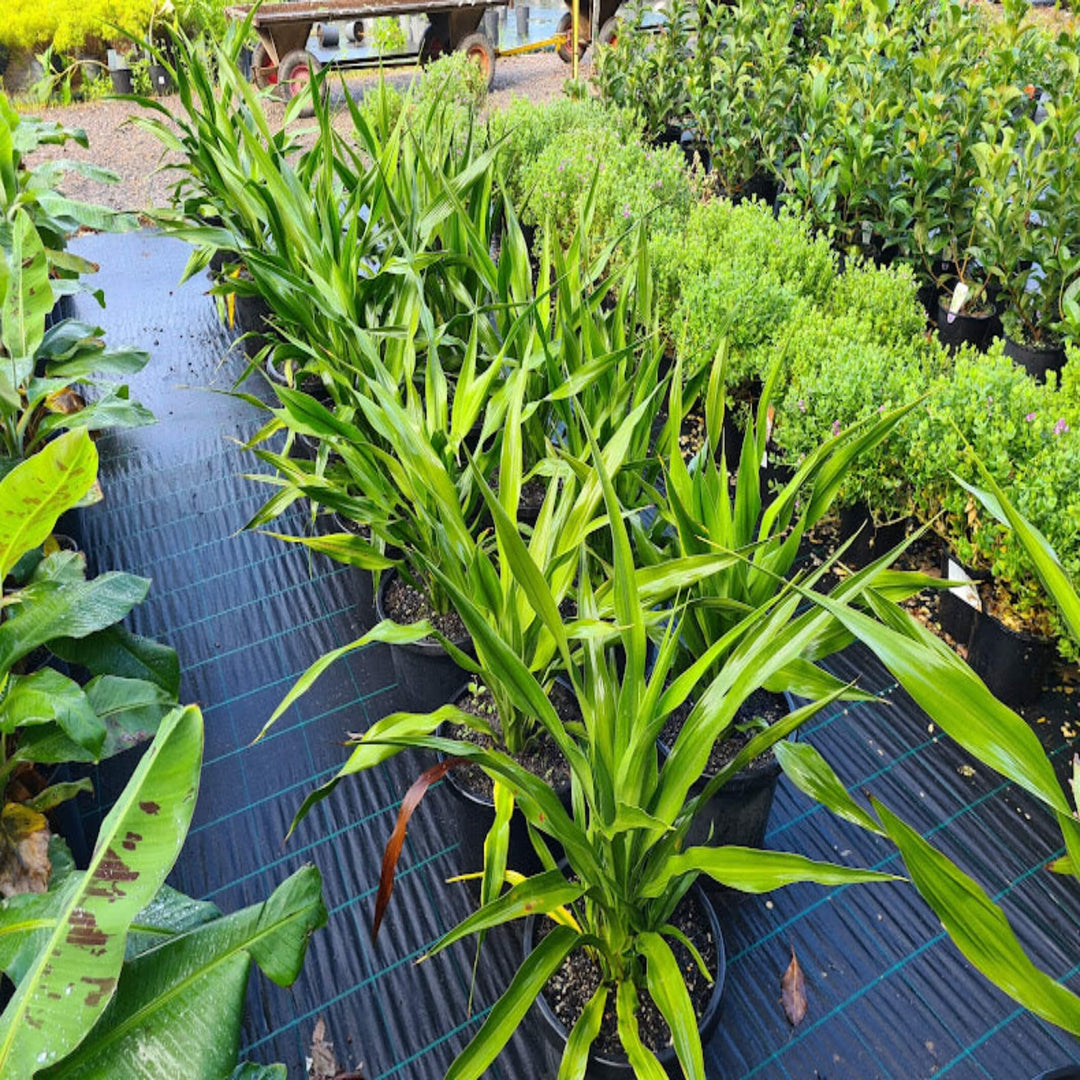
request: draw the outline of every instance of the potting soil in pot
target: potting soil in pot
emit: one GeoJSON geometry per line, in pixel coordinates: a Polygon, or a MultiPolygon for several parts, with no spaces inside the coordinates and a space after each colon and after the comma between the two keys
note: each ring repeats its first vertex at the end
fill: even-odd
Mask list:
{"type": "MultiPolygon", "coordinates": [[[[601,973],[598,964],[583,950],[575,950],[549,980],[544,992],[547,1002],[566,1029],[570,1031],[600,984],[601,973]]],[[[700,954],[708,970],[715,976],[717,969],[717,948],[709,928],[709,918],[695,895],[689,894],[677,908],[670,922],[688,937],[700,954]]],[[[678,940],[668,939],[687,987],[696,1016],[700,1019],[708,1004],[714,984],[705,978],[689,951],[678,940]]],[[[640,995],[641,1007],[638,1015],[639,1033],[644,1044],[655,1052],[671,1044],[670,1028],[648,994],[640,995]]],[[[613,992],[608,998],[599,1035],[593,1047],[596,1057],[621,1058],[624,1053],[617,1031],[615,999],[613,992]]],[[[545,918],[538,926],[537,933],[541,939],[555,925],[545,918]]]]}
{"type": "Polygon", "coordinates": [[[445,613],[436,613],[425,596],[400,579],[395,577],[387,587],[385,597],[386,615],[399,624],[407,624],[423,620],[427,620],[449,640],[455,642],[468,637],[468,630],[458,614],[452,610],[445,613]]]}
{"type": "MultiPolygon", "coordinates": [[[[570,770],[558,748],[544,730],[540,729],[525,751],[515,756],[515,760],[525,769],[542,779],[556,791],[570,784],[570,770]]],[[[455,702],[462,710],[483,719],[498,734],[501,730],[493,699],[486,689],[481,688],[477,694],[471,693],[455,702]]],[[[492,780],[478,766],[464,766],[454,771],[454,780],[466,790],[488,801],[494,796],[492,780]]],[[[581,721],[580,711],[571,691],[560,684],[555,684],[548,696],[561,720],[565,723],[581,721]]],[[[487,736],[461,725],[449,725],[447,731],[449,737],[468,741],[487,749],[505,749],[487,736]]]]}
{"type": "MultiPolygon", "coordinates": [[[[714,743],[705,770],[706,775],[713,776],[734,759],[760,729],[754,725],[755,720],[771,724],[784,717],[788,711],[783,698],[758,688],[740,706],[733,721],[723,738],[714,743]]],[[[668,747],[672,747],[695,703],[693,699],[688,699],[668,716],[659,739],[668,747]]],[[[770,749],[747,768],[761,767],[776,758],[770,749]]]]}

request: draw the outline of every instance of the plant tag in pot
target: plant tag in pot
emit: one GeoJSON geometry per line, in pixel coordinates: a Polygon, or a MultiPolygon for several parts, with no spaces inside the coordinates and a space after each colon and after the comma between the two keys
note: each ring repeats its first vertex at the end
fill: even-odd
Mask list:
{"type": "Polygon", "coordinates": [[[868,221],[863,221],[861,226],[862,230],[862,245],[864,248],[869,246],[871,242],[873,233],[872,224],[868,221]]]}
{"type": "Polygon", "coordinates": [[[948,313],[948,321],[951,325],[956,316],[961,310],[968,297],[970,290],[966,283],[960,281],[954,290],[948,313]]]}
{"type": "Polygon", "coordinates": [[[948,580],[968,582],[968,584],[953,587],[949,591],[961,601],[978,611],[982,610],[981,600],[969,576],[951,557],[948,561],[948,580]]]}

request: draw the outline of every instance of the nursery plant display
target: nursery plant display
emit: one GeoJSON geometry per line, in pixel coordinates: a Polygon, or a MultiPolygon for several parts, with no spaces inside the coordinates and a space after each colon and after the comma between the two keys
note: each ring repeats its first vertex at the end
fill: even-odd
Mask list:
{"type": "MultiPolygon", "coordinates": [[[[700,5],[691,21],[691,48],[679,79],[654,81],[655,90],[673,85],[643,121],[650,133],[666,123],[684,125],[686,115],[710,152],[716,189],[732,197],[775,193],[846,255],[862,254],[880,263],[903,259],[917,268],[935,303],[940,293],[943,335],[984,344],[997,329],[992,320],[1001,306],[1018,347],[1058,344],[1064,330],[1063,297],[1078,273],[1075,263],[1075,125],[1071,89],[1078,71],[1075,40],[1067,30],[1056,37],[1025,22],[1026,3],[1006,3],[1003,19],[987,21],[970,6],[906,4],[886,10],[845,3],[820,16],[824,26],[808,27],[807,16],[778,15],[767,4],[700,5]]],[[[604,57],[598,81],[602,93],[620,106],[646,57],[656,50],[654,30],[629,19],[615,48],[604,57]]],[[[663,37],[676,44],[686,38],[683,14],[675,12],[663,37]]]]}
{"type": "MultiPolygon", "coordinates": [[[[848,7],[783,24],[766,44],[745,4],[737,47],[770,51],[772,88],[827,71],[863,103],[820,101],[820,127],[805,141],[780,219],[758,200],[702,199],[679,161],[623,134],[609,144],[633,175],[590,167],[588,126],[609,115],[593,103],[517,108],[480,128],[468,103],[378,88],[335,120],[318,86],[308,99],[319,138],[308,151],[276,133],[260,96],[237,77],[231,51],[178,42],[183,179],[166,228],[195,245],[190,274],[222,255],[215,292],[265,300],[264,336],[246,375],[268,374],[273,396],[236,393],[267,419],[245,448],[257,452],[269,497],[247,525],[377,576],[376,619],[328,643],[271,714],[258,750],[269,752],[300,699],[304,725],[323,673],[360,663],[367,644],[439,645],[447,672],[406,679],[393,651],[398,694],[431,694],[407,713],[364,703],[364,721],[340,718],[352,755],[328,784],[324,765],[294,822],[316,830],[339,799],[309,814],[338,784],[412,749],[434,754],[402,802],[375,893],[375,929],[386,915],[398,868],[430,872],[404,841],[425,819],[417,804],[439,780],[477,772],[485,785],[485,814],[452,829],[464,877],[479,880],[480,908],[434,944],[413,943],[431,955],[530,915],[522,965],[448,1075],[481,1076],[547,989],[547,1030],[561,1034],[562,1076],[581,1076],[612,1055],[637,1076],[705,1076],[704,1050],[725,977],[723,940],[697,879],[753,894],[796,882],[890,882],[898,868],[695,838],[710,803],[754,763],[770,759],[799,790],[900,853],[910,877],[973,965],[1040,1016],[1070,1032],[1080,1029],[1076,997],[1035,966],[984,890],[880,800],[866,803],[796,731],[835,702],[875,697],[821,664],[859,642],[926,713],[926,722],[1056,815],[1070,868],[1078,845],[1073,805],[1030,727],[993,697],[962,660],[897,605],[941,581],[890,569],[925,529],[851,573],[843,545],[821,564],[799,565],[805,538],[834,509],[864,503],[879,521],[914,512],[994,575],[1024,617],[1044,618],[1049,603],[1037,564],[951,475],[973,482],[982,455],[992,476],[1074,561],[1076,383],[1070,368],[1040,384],[1003,358],[1002,345],[951,352],[927,329],[912,268],[926,261],[897,204],[863,226],[881,190],[874,168],[898,126],[923,122],[891,102],[931,110],[905,58],[913,42],[931,51],[970,31],[967,58],[990,46],[960,14],[910,6],[889,22],[848,7]],[[811,703],[759,724],[740,712],[760,690],[796,692],[811,703]],[[815,210],[794,198],[832,182],[821,157],[841,135],[853,165],[815,210]],[[643,176],[663,190],[667,215],[646,210],[643,176]],[[527,754],[543,742],[559,769],[534,768],[527,754]],[[708,768],[711,751],[725,742],[739,747],[720,768],[708,768]],[[576,1010],[564,988],[588,969],[576,1010]],[[683,439],[686,421],[700,420],[700,445],[683,439]],[[636,193],[629,215],[618,210],[620,191],[636,193]],[[876,87],[875,71],[905,64],[876,87]]],[[[967,246],[928,261],[967,260],[970,285],[999,279],[967,246]]],[[[726,176],[741,178],[742,155],[732,146],[726,176]]],[[[1058,313],[1066,326],[1074,296],[1064,288],[1058,313]]],[[[893,157],[892,189],[910,196],[893,157]]],[[[1021,52],[1010,80],[1035,61],[1021,52]]]]}

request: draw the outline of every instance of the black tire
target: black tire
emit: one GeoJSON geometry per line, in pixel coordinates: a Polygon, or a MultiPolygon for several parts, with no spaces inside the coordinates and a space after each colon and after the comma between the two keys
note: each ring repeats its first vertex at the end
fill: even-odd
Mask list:
{"type": "Polygon", "coordinates": [[[491,41],[485,34],[477,32],[466,36],[456,45],[456,51],[461,51],[471,60],[478,64],[487,77],[488,88],[490,89],[494,81],[495,61],[495,50],[491,41]]]}
{"type": "Polygon", "coordinates": [[[598,40],[598,45],[611,47],[616,44],[619,34],[621,26],[621,20],[616,16],[612,16],[603,24],[599,31],[598,40]]]}
{"type": "Polygon", "coordinates": [[[419,44],[418,55],[419,62],[423,67],[437,59],[449,50],[446,42],[439,33],[434,25],[429,23],[424,30],[419,44]]]}
{"type": "Polygon", "coordinates": [[[277,67],[273,62],[265,45],[260,41],[253,50],[251,64],[251,81],[260,89],[264,90],[277,83],[278,73],[277,67]]]}
{"type": "Polygon", "coordinates": [[[321,47],[329,49],[338,47],[340,39],[338,27],[323,23],[319,25],[318,38],[321,47]]]}
{"type": "MultiPolygon", "coordinates": [[[[557,54],[564,63],[570,64],[572,60],[572,12],[566,12],[560,18],[556,27],[556,34],[563,35],[564,40],[557,48],[557,54]]],[[[579,58],[583,57],[588,46],[588,41],[580,37],[582,33],[588,33],[588,24],[586,15],[579,11],[579,58]]]]}
{"type": "Polygon", "coordinates": [[[319,60],[305,50],[293,50],[282,59],[278,69],[277,85],[279,97],[286,103],[305,90],[312,77],[320,71],[322,66],[319,60]]]}

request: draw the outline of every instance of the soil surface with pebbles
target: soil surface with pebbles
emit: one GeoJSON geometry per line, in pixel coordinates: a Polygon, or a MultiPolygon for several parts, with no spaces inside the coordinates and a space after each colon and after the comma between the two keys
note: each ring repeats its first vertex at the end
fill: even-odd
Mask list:
{"type": "MultiPolygon", "coordinates": [[[[159,115],[122,100],[103,100],[64,107],[51,107],[38,115],[85,131],[89,141],[88,150],[71,143],[64,147],[45,147],[33,154],[31,162],[57,158],[90,161],[110,168],[120,176],[120,183],[108,185],[73,174],[64,179],[63,190],[72,198],[99,203],[120,210],[142,212],[169,205],[169,190],[181,176],[166,166],[176,161],[175,155],[163,154],[161,144],[149,133],[129,121],[132,115],[159,115]]],[[[500,59],[496,66],[494,85],[488,97],[487,110],[503,108],[519,96],[537,102],[558,98],[571,70],[552,51],[500,59]]],[[[348,90],[358,99],[378,81],[376,72],[349,75],[348,90]]],[[[339,86],[335,92],[339,104],[334,125],[345,131],[352,123],[339,86]]],[[[418,69],[410,69],[388,77],[388,82],[402,90],[416,75],[418,69]]],[[[314,139],[313,121],[300,119],[293,122],[302,141],[314,139]]],[[[272,123],[281,124],[285,106],[272,103],[268,110],[272,123]]],[[[160,99],[167,109],[181,111],[178,95],[160,99]]],[[[587,80],[591,69],[587,61],[581,65],[581,76],[587,80]]]]}

